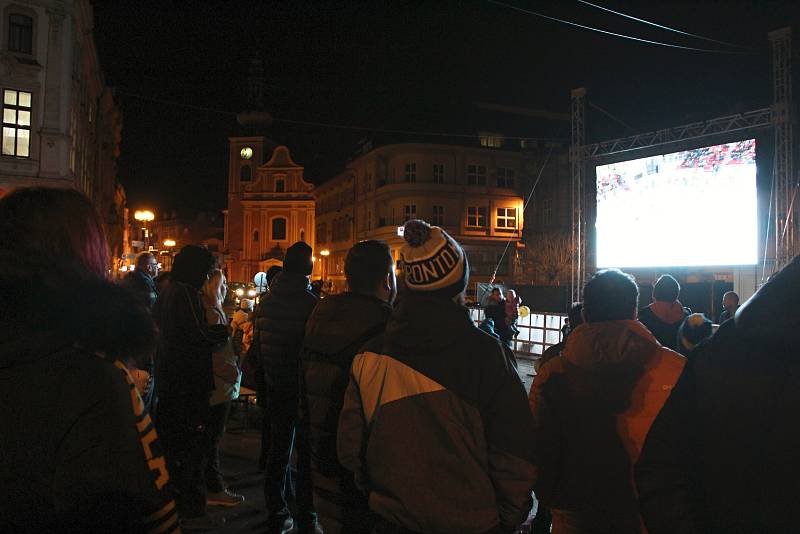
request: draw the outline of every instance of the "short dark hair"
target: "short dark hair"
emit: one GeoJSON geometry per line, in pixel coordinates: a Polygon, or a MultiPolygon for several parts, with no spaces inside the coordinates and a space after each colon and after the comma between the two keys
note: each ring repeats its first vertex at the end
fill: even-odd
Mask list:
{"type": "Polygon", "coordinates": [[[598,272],[588,281],[584,288],[583,313],[586,323],[616,320],[628,320],[634,318],[638,304],[639,290],[634,277],[617,269],[607,269],[598,272]]]}
{"type": "Polygon", "coordinates": [[[356,244],[349,250],[345,260],[344,271],[351,292],[372,294],[380,283],[391,270],[394,262],[390,249],[385,242],[376,240],[365,240],[356,244]]]}
{"type": "Polygon", "coordinates": [[[653,299],[656,301],[672,302],[678,299],[680,292],[680,285],[674,277],[668,274],[664,274],[658,278],[653,288],[653,299]]]}
{"type": "Polygon", "coordinates": [[[580,325],[584,322],[582,316],[583,306],[583,302],[575,302],[567,313],[571,330],[580,325]]]}
{"type": "Polygon", "coordinates": [[[313,269],[312,254],[312,250],[310,246],[304,242],[298,241],[289,247],[286,252],[283,263],[283,269],[287,272],[307,276],[311,274],[313,269]]]}
{"type": "Polygon", "coordinates": [[[496,287],[493,287],[490,292],[491,293],[497,292],[500,293],[500,288],[496,287]]]}
{"type": "Polygon", "coordinates": [[[180,282],[185,283],[197,289],[200,289],[215,266],[216,260],[214,256],[207,248],[197,245],[187,245],[175,256],[170,277],[170,282],[180,282]]]}

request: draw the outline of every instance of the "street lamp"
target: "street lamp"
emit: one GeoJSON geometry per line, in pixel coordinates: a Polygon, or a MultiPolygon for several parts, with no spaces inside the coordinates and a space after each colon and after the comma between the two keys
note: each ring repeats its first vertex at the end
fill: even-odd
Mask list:
{"type": "Polygon", "coordinates": [[[171,270],[172,264],[172,250],[176,245],[176,240],[167,238],[162,242],[163,246],[167,248],[167,256],[169,259],[169,265],[167,270],[171,270]]]}
{"type": "Polygon", "coordinates": [[[134,214],[134,219],[142,223],[142,229],[144,232],[144,244],[145,250],[149,250],[148,242],[149,236],[147,229],[147,222],[150,222],[154,220],[155,216],[153,212],[149,210],[137,210],[134,214]]]}
{"type": "Polygon", "coordinates": [[[327,257],[330,255],[330,251],[327,249],[320,250],[320,254],[323,258],[321,262],[322,263],[321,270],[321,276],[322,286],[324,290],[325,284],[325,274],[327,261],[327,257]]]}

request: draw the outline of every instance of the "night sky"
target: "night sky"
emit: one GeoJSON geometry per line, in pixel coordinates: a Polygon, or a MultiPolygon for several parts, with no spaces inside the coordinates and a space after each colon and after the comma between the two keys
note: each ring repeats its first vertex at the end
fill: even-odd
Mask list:
{"type": "MultiPolygon", "coordinates": [[[[615,116],[614,120],[589,107],[586,136],[593,141],[769,106],[772,94],[767,31],[793,24],[795,52],[800,42],[800,1],[641,1],[597,0],[593,3],[681,30],[751,48],[746,54],[720,54],[668,48],[630,41],[567,26],[484,1],[313,2],[300,0],[277,2],[95,1],[95,35],[107,84],[115,88],[124,119],[119,178],[128,191],[130,207],[224,209],[227,189],[227,137],[238,133],[235,113],[247,109],[246,84],[251,59],[258,57],[265,62],[266,108],[277,119],[380,128],[465,133],[458,115],[472,102],[480,101],[568,113],[570,88],[587,87],[589,101],[615,116]]],[[[370,132],[277,122],[265,134],[288,145],[310,180],[319,182],[343,167],[355,145],[370,132]]],[[[508,4],[614,32],[691,47],[740,50],[643,25],[571,0],[502,0],[508,4]]],[[[551,136],[532,120],[529,137],[551,136]]],[[[795,62],[795,90],[799,70],[795,62]]]]}

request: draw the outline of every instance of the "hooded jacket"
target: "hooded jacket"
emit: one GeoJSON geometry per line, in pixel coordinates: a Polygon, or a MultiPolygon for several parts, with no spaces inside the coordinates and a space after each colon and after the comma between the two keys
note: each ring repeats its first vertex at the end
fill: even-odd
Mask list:
{"type": "Polygon", "coordinates": [[[677,301],[672,302],[656,301],[638,311],[638,318],[641,323],[645,325],[658,341],[662,345],[673,350],[678,350],[678,332],[683,321],[691,312],[688,308],[683,307],[681,303],[677,301]]]}
{"type": "Polygon", "coordinates": [[[338,463],[336,438],[338,423],[350,374],[350,369],[353,359],[366,342],[383,333],[391,312],[391,306],[375,297],[351,293],[327,297],[319,302],[308,321],[301,356],[304,391],[302,417],[308,422],[310,429],[309,435],[316,510],[323,517],[331,515],[340,519],[352,511],[347,509],[354,496],[345,494],[355,492],[352,482],[352,474],[338,463]]]}
{"type": "Polygon", "coordinates": [[[302,345],[307,321],[318,300],[316,296],[309,290],[308,278],[304,275],[283,271],[274,280],[269,292],[262,299],[255,313],[253,346],[263,368],[267,393],[287,393],[291,396],[297,395],[299,384],[299,355],[302,345]]]}
{"type": "Polygon", "coordinates": [[[338,430],[338,454],[341,464],[353,472],[358,485],[368,495],[369,507],[387,521],[413,531],[433,533],[477,533],[499,528],[509,532],[525,520],[530,509],[534,472],[531,457],[532,420],[526,404],[524,387],[497,341],[474,326],[466,309],[449,299],[408,292],[394,310],[385,333],[367,344],[354,359],[338,430]]]}
{"type": "Polygon", "coordinates": [[[671,533],[796,532],[800,493],[797,488],[800,477],[800,426],[796,423],[800,410],[800,314],[796,309],[800,296],[800,256],[766,284],[707,340],[696,348],[671,396],[651,429],[636,471],[642,516],[650,534],[671,533]]]}
{"type": "Polygon", "coordinates": [[[536,424],[535,459],[538,472],[535,494],[547,507],[576,513],[588,522],[597,523],[597,517],[609,518],[611,528],[617,520],[636,529],[639,522],[633,478],[633,468],[649,428],[678,378],[685,362],[683,357],[661,346],[650,332],[636,320],[584,323],[571,332],[560,355],[545,364],[535,378],[530,394],[530,402],[536,424]]]}
{"type": "Polygon", "coordinates": [[[133,361],[137,355],[148,358],[153,349],[154,331],[148,311],[126,291],[104,280],[88,278],[84,273],[53,268],[52,261],[32,262],[0,251],[0,469],[0,532],[175,532],[179,526],[169,478],[156,431],[125,367],[117,358],[133,361]]]}

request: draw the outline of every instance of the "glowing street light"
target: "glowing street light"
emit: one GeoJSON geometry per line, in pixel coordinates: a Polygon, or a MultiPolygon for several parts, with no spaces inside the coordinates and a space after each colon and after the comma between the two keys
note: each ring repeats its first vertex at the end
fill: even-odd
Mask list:
{"type": "Polygon", "coordinates": [[[327,260],[327,258],[330,254],[330,251],[328,249],[324,249],[320,251],[320,255],[323,257],[321,269],[321,279],[324,289],[325,279],[325,272],[327,260]]]}
{"type": "Polygon", "coordinates": [[[166,239],[163,241],[163,245],[168,248],[171,248],[176,246],[176,241],[172,239],[166,239]]]}
{"type": "Polygon", "coordinates": [[[324,257],[326,257],[330,255],[330,251],[328,249],[324,249],[320,251],[320,255],[324,257]]]}
{"type": "Polygon", "coordinates": [[[154,221],[155,215],[152,211],[148,210],[136,210],[134,214],[134,219],[142,223],[142,229],[144,232],[144,240],[145,250],[149,250],[148,242],[149,238],[147,227],[147,222],[154,221]]]}

